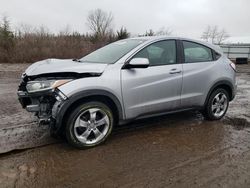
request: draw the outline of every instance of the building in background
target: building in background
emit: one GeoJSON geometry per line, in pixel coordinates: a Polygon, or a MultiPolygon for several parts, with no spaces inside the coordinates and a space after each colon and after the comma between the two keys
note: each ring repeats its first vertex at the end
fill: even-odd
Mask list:
{"type": "Polygon", "coordinates": [[[238,44],[224,44],[220,45],[224,53],[225,54],[226,54],[228,58],[235,62],[237,63],[235,64],[245,64],[249,62],[250,60],[250,43],[246,44],[240,43],[238,44]]]}

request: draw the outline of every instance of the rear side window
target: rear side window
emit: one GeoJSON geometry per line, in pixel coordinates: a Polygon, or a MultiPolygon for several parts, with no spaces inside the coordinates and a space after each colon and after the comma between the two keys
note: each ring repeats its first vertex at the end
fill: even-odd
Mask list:
{"type": "Polygon", "coordinates": [[[135,55],[133,58],[148,58],[149,62],[150,62],[150,66],[157,66],[162,65],[175,64],[176,62],[176,44],[175,40],[165,40],[167,41],[162,41],[156,42],[146,47],[135,55]]]}
{"type": "Polygon", "coordinates": [[[212,49],[211,51],[211,49],[207,47],[196,43],[185,41],[183,41],[184,53],[185,59],[185,63],[203,62],[209,61],[213,61],[212,49]]]}

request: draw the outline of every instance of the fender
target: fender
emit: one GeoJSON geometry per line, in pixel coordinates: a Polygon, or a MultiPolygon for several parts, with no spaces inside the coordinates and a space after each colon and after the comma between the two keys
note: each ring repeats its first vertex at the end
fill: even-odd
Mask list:
{"type": "Polygon", "coordinates": [[[220,85],[224,85],[228,86],[231,90],[231,93],[229,93],[230,95],[230,99],[228,100],[232,101],[235,95],[235,91],[233,90],[235,90],[232,83],[226,80],[221,80],[223,81],[219,81],[214,84],[210,89],[208,93],[205,101],[204,106],[206,105],[209,98],[209,97],[214,89],[220,85]]]}
{"type": "Polygon", "coordinates": [[[63,119],[68,109],[71,105],[77,101],[86,97],[90,97],[95,95],[99,95],[108,97],[113,101],[117,108],[119,116],[119,120],[121,120],[125,119],[123,111],[122,106],[118,98],[113,94],[107,91],[103,90],[97,90],[93,89],[95,90],[85,90],[74,94],[64,101],[63,100],[60,104],[54,105],[54,106],[52,110],[52,116],[54,121],[55,122],[51,121],[51,125],[54,130],[55,133],[58,133],[61,129],[63,125],[63,119]]]}

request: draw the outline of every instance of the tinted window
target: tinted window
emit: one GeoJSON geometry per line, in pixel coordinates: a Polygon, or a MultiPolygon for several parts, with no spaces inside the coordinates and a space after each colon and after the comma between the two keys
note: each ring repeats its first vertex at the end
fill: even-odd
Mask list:
{"type": "Polygon", "coordinates": [[[133,57],[136,58],[148,58],[151,66],[159,65],[163,65],[172,64],[176,63],[176,44],[174,40],[168,40],[166,41],[162,41],[154,43],[148,46],[139,52],[133,57]]]}
{"type": "Polygon", "coordinates": [[[213,59],[212,53],[211,49],[202,45],[195,43],[191,42],[183,41],[184,51],[185,61],[186,63],[199,62],[212,61],[213,59]]]}
{"type": "Polygon", "coordinates": [[[134,48],[143,43],[146,40],[134,39],[125,39],[127,40],[123,40],[112,43],[101,48],[80,59],[82,62],[95,63],[103,63],[105,64],[114,63],[122,57],[129,52],[134,48]]]}

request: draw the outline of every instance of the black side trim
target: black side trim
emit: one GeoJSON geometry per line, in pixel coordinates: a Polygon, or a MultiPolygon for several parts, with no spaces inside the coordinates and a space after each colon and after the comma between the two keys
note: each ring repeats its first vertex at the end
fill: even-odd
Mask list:
{"type": "Polygon", "coordinates": [[[220,54],[214,50],[212,50],[213,56],[214,61],[218,60],[221,56],[221,54],[220,54]]]}
{"type": "Polygon", "coordinates": [[[85,90],[87,91],[82,91],[77,93],[73,95],[63,102],[62,103],[57,111],[56,118],[55,116],[56,120],[54,123],[54,127],[56,128],[56,132],[60,130],[63,124],[63,118],[65,115],[69,107],[75,102],[86,97],[96,96],[96,95],[109,97],[115,104],[117,108],[119,116],[119,120],[125,119],[120,101],[118,100],[116,96],[109,92],[104,90],[85,90]]]}
{"type": "Polygon", "coordinates": [[[40,74],[32,76],[27,76],[27,81],[39,79],[47,79],[45,80],[54,79],[66,79],[64,78],[75,79],[89,77],[97,77],[101,75],[101,73],[84,73],[68,72],[59,72],[57,73],[48,73],[40,74]]]}
{"type": "Polygon", "coordinates": [[[219,81],[213,85],[210,89],[207,95],[204,106],[206,105],[210,95],[211,95],[212,91],[217,87],[221,85],[225,85],[229,87],[230,87],[232,93],[229,95],[231,96],[230,101],[232,101],[235,95],[234,87],[233,87],[232,83],[231,83],[228,81],[219,81]]]}
{"type": "Polygon", "coordinates": [[[178,57],[178,63],[185,63],[184,50],[183,44],[181,40],[178,39],[177,42],[178,57]]]}

